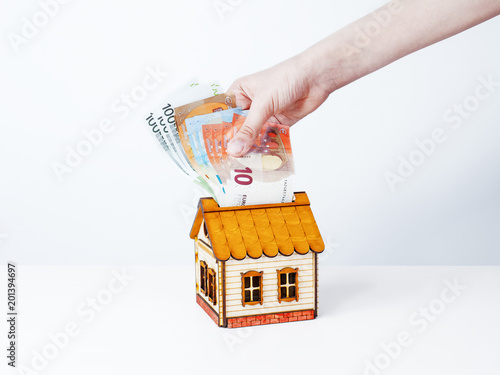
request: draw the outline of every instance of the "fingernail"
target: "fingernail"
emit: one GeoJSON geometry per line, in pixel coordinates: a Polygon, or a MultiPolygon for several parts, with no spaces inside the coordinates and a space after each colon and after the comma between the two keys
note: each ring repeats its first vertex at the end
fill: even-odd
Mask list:
{"type": "Polygon", "coordinates": [[[238,139],[235,139],[231,141],[228,146],[228,150],[227,150],[229,154],[234,155],[240,154],[243,150],[245,146],[243,142],[242,141],[238,139]]]}

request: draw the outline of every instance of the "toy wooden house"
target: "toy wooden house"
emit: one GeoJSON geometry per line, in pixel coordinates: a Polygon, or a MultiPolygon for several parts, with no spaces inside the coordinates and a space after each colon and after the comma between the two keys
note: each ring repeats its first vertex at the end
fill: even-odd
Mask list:
{"type": "Polygon", "coordinates": [[[318,279],[317,254],[323,251],[325,246],[310,207],[310,203],[306,193],[295,193],[295,199],[292,203],[231,207],[221,207],[211,198],[201,198],[190,235],[195,241],[196,283],[196,301],[214,321],[220,327],[239,327],[313,319],[317,316],[318,296],[318,279]]]}

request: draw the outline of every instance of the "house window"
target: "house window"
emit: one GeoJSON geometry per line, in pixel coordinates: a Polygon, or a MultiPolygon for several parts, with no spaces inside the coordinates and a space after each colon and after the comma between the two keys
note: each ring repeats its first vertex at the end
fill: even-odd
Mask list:
{"type": "Polygon", "coordinates": [[[214,269],[210,268],[208,271],[208,298],[214,305],[217,303],[216,294],[216,274],[214,269]]]}
{"type": "Polygon", "coordinates": [[[242,306],[248,305],[263,304],[262,287],[262,276],[263,272],[249,271],[245,273],[241,273],[242,287],[242,306]]]}
{"type": "Polygon", "coordinates": [[[278,299],[280,303],[283,301],[287,302],[294,301],[298,301],[298,268],[292,268],[288,267],[277,271],[278,281],[278,299]]]}
{"type": "Polygon", "coordinates": [[[200,261],[200,291],[205,295],[207,295],[207,265],[205,261],[200,261]]]}

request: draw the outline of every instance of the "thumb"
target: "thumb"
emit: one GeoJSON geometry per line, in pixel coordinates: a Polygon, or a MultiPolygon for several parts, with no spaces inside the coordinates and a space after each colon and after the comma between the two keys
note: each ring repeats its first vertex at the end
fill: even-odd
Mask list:
{"type": "Polygon", "coordinates": [[[232,157],[240,157],[246,154],[254,143],[266,121],[271,117],[272,113],[270,108],[262,103],[253,101],[247,117],[243,125],[229,143],[227,151],[232,157]]]}

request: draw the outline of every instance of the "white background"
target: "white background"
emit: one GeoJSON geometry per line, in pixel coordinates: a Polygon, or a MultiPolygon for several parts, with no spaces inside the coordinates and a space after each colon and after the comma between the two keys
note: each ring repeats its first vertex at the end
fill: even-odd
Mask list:
{"type": "MultiPolygon", "coordinates": [[[[356,265],[499,265],[500,183],[499,110],[500,88],[454,131],[442,118],[446,111],[473,95],[481,77],[500,81],[500,17],[397,62],[334,93],[322,107],[291,130],[297,174],[297,191],[306,190],[327,246],[320,260],[319,318],[314,321],[264,326],[245,331],[219,329],[194,301],[193,244],[188,234],[200,192],[176,169],[143,121],[157,104],[195,82],[228,86],[234,79],[268,67],[299,52],[334,31],[382,5],[384,1],[243,1],[221,19],[213,8],[213,0],[185,1],[72,1],[60,6],[45,26],[16,51],[8,40],[41,10],[39,1],[2,2],[0,16],[0,263],[18,262],[18,365],[31,366],[34,353],[50,345],[50,335],[61,331],[70,322],[76,322],[81,330],[40,374],[254,373],[253,358],[258,358],[272,373],[365,374],[366,363],[383,354],[382,344],[392,342],[403,331],[409,332],[414,342],[385,368],[383,374],[498,374],[499,268],[352,267],[356,265]],[[448,139],[392,193],[383,173],[397,170],[399,155],[406,157],[416,149],[415,140],[429,137],[435,128],[444,128],[448,139]],[[85,139],[81,132],[95,130],[103,119],[112,119],[114,129],[60,182],[53,170],[53,163],[65,161],[68,148],[74,148],[85,139]],[[421,333],[407,319],[439,298],[447,280],[457,280],[468,288],[421,333]],[[114,275],[111,267],[86,267],[96,265],[125,264],[133,280],[109,300],[90,322],[77,309],[93,297],[104,297],[114,275]],[[139,86],[150,68],[170,73],[125,117],[113,111],[112,103],[139,86]],[[196,357],[196,350],[205,351],[206,356],[196,357]]],[[[7,326],[2,316],[1,345],[5,354],[7,326]]],[[[0,373],[4,373],[6,358],[2,357],[0,373]]],[[[3,266],[0,279],[7,280],[3,266]]]]}
{"type": "MultiPolygon", "coordinates": [[[[1,358],[0,373],[7,375],[79,375],[192,374],[227,375],[231,374],[352,375],[467,375],[472,374],[497,375],[500,328],[498,317],[500,313],[500,275],[498,267],[337,267],[320,265],[319,316],[316,320],[233,329],[218,328],[207,314],[195,302],[193,266],[98,267],[94,266],[23,266],[18,269],[20,297],[18,324],[19,334],[17,371],[4,371],[6,359],[1,358]],[[65,339],[61,337],[69,323],[73,325],[73,336],[65,339]],[[404,346],[395,346],[401,334],[405,334],[404,346]],[[369,367],[367,363],[378,364],[380,374],[369,367]],[[55,347],[53,337],[58,337],[59,349],[55,347]],[[383,346],[391,347],[392,359],[383,346]],[[126,280],[121,283],[115,274],[126,280]]],[[[5,273],[2,268],[0,275],[4,279],[5,273]]]]}
{"type": "MultiPolygon", "coordinates": [[[[0,68],[0,223],[1,259],[27,264],[192,264],[192,242],[188,237],[195,204],[201,194],[170,161],[143,121],[158,102],[194,82],[220,84],[224,88],[240,76],[261,70],[297,53],[336,30],[382,5],[384,1],[244,1],[220,18],[210,0],[165,2],[151,1],[69,1],[16,52],[9,40],[13,33],[20,35],[26,18],[32,21],[41,8],[37,1],[3,2],[0,14],[1,51],[0,68]],[[104,118],[113,120],[113,131],[60,182],[53,170],[53,162],[64,162],[69,148],[75,148],[84,138],[81,131],[95,129],[104,118]],[[141,84],[148,67],[170,73],[126,117],[112,110],[112,103],[141,84]]],[[[443,119],[444,112],[473,95],[481,77],[500,81],[500,17],[395,63],[332,94],[325,104],[291,130],[297,176],[296,191],[306,191],[331,255],[324,262],[339,265],[500,265],[500,205],[499,88],[455,131],[443,119]],[[439,126],[444,129],[448,139],[392,193],[383,175],[387,171],[396,172],[401,154],[405,158],[416,149],[415,140],[426,138],[439,126]]]]}

